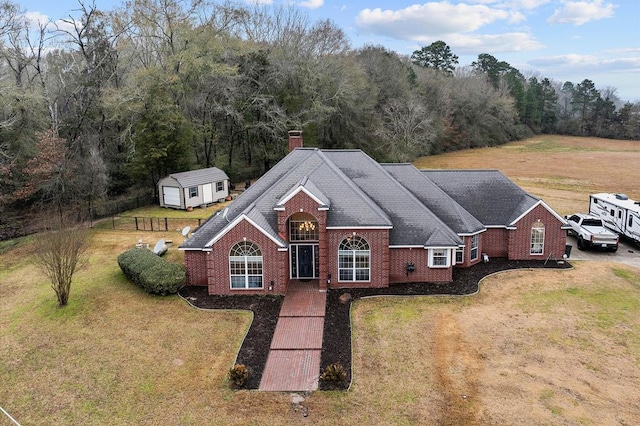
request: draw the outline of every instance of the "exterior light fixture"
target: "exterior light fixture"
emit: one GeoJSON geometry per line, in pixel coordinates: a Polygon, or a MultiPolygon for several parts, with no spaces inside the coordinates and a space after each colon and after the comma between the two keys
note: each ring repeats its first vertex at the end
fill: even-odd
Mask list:
{"type": "Polygon", "coordinates": [[[410,262],[409,261],[406,265],[406,275],[409,276],[409,274],[414,272],[415,271],[415,267],[414,263],[410,262]]]}

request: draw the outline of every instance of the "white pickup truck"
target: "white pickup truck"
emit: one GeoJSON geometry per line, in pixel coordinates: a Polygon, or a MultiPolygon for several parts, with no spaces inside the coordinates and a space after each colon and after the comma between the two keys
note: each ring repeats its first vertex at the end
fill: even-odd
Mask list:
{"type": "Polygon", "coordinates": [[[602,221],[599,217],[587,214],[576,213],[570,216],[564,216],[571,228],[567,233],[575,235],[578,239],[578,249],[583,250],[587,248],[601,248],[616,252],[618,248],[618,235],[610,231],[604,227],[602,221]]]}

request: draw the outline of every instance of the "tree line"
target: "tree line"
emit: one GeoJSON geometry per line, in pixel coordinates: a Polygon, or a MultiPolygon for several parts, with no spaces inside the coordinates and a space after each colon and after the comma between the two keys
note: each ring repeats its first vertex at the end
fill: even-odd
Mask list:
{"type": "Polygon", "coordinates": [[[129,0],[123,8],[101,10],[80,0],[74,15],[60,21],[35,23],[11,0],[0,0],[0,209],[21,210],[36,207],[62,214],[71,207],[83,211],[97,201],[129,193],[133,189],[156,190],[156,182],[168,173],[212,166],[222,167],[235,182],[260,176],[287,153],[287,130],[303,129],[306,145],[327,148],[361,148],[379,161],[410,161],[420,156],[467,148],[492,146],[542,133],[554,133],[640,140],[640,104],[622,103],[613,88],[597,90],[592,80],[559,83],[539,75],[524,76],[520,71],[487,53],[479,55],[470,67],[456,67],[459,59],[442,40],[404,56],[377,45],[353,49],[343,31],[329,20],[314,22],[294,7],[210,2],[206,0],[129,0]]]}

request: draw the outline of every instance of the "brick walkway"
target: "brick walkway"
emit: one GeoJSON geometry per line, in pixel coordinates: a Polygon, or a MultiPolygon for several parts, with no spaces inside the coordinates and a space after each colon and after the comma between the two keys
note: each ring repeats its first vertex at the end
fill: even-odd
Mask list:
{"type": "Polygon", "coordinates": [[[259,390],[266,391],[310,391],[317,390],[320,370],[320,362],[326,302],[326,292],[319,292],[318,281],[302,282],[292,281],[283,302],[274,334],[265,368],[262,377],[259,390]]]}

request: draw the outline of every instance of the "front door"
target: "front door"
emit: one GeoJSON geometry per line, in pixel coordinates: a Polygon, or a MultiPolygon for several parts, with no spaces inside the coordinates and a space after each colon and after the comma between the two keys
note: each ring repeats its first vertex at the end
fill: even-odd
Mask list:
{"type": "Polygon", "coordinates": [[[310,279],[317,278],[318,273],[317,254],[318,245],[291,245],[291,278],[296,279],[310,279]]]}

